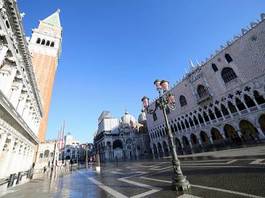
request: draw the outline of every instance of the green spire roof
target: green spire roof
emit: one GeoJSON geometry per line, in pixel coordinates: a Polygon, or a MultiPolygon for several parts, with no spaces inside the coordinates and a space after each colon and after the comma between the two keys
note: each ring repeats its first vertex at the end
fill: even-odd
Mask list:
{"type": "Polygon", "coordinates": [[[59,8],[58,10],[51,15],[46,18],[43,20],[42,21],[53,26],[60,27],[61,27],[59,14],[60,12],[59,8]]]}

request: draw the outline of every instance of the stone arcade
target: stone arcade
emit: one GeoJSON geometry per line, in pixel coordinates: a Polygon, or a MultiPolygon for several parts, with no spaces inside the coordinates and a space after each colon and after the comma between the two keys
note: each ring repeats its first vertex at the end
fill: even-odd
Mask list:
{"type": "MultiPolygon", "coordinates": [[[[191,71],[184,76],[182,80],[175,85],[171,90],[176,98],[176,110],[170,111],[168,115],[172,131],[174,132],[175,138],[175,143],[179,154],[185,154],[195,152],[201,152],[223,147],[246,144],[250,144],[265,140],[265,58],[264,54],[265,48],[265,14],[262,14],[260,21],[251,24],[249,29],[242,29],[242,35],[234,37],[233,41],[229,41],[225,47],[223,47],[208,59],[200,64],[195,65],[191,64],[191,71]]],[[[147,124],[151,142],[152,151],[155,158],[161,157],[169,155],[169,150],[168,143],[164,121],[161,111],[147,116],[147,124]]],[[[155,103],[151,103],[152,108],[155,103]]]]}

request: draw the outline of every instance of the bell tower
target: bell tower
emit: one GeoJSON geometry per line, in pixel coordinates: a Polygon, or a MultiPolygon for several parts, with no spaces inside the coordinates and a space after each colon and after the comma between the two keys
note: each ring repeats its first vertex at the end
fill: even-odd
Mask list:
{"type": "Polygon", "coordinates": [[[41,142],[45,142],[45,136],[47,128],[48,121],[48,117],[49,109],[51,101],[53,86],[57,68],[58,63],[61,51],[62,37],[62,29],[59,16],[60,10],[58,10],[43,20],[40,20],[38,28],[34,29],[29,44],[29,49],[31,54],[34,71],[36,77],[37,83],[41,98],[43,107],[43,117],[41,121],[39,130],[38,137],[41,142]]]}

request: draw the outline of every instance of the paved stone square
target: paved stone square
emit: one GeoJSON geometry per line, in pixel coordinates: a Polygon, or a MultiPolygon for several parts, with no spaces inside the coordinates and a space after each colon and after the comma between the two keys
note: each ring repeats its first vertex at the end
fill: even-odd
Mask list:
{"type": "MultiPolygon", "coordinates": [[[[93,197],[97,198],[106,197],[113,197],[120,198],[131,197],[135,198],[146,197],[158,198],[162,197],[173,198],[177,197],[175,192],[171,190],[171,165],[168,159],[156,161],[128,162],[108,163],[102,164],[100,173],[96,171],[95,166],[91,165],[88,169],[81,169],[74,171],[70,174],[63,177],[49,179],[49,178],[34,180],[29,183],[11,189],[3,198],[31,198],[36,197],[40,198],[45,197],[93,197]]],[[[265,197],[264,181],[265,177],[265,159],[257,158],[246,158],[242,157],[241,159],[222,159],[200,160],[188,160],[182,161],[183,172],[187,177],[191,184],[191,191],[184,195],[178,197],[202,197],[209,198],[216,197],[225,198],[249,197],[256,198],[265,197]]]]}

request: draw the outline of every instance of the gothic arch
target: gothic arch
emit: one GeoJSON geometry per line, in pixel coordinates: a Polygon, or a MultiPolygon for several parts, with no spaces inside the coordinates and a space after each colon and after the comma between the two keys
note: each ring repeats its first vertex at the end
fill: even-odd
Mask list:
{"type": "Polygon", "coordinates": [[[228,107],[231,113],[233,113],[237,112],[237,110],[233,103],[230,101],[228,101],[228,107]]]}
{"type": "Polygon", "coordinates": [[[200,143],[199,142],[197,138],[197,136],[192,133],[190,136],[190,138],[192,145],[196,145],[200,143]]]}
{"type": "Polygon", "coordinates": [[[265,100],[263,96],[256,90],[254,90],[253,93],[255,99],[258,104],[260,105],[265,103],[265,100]]]}
{"type": "Polygon", "coordinates": [[[153,150],[154,158],[158,158],[158,153],[157,148],[155,144],[153,144],[153,150]]]}
{"type": "Polygon", "coordinates": [[[203,116],[205,121],[208,122],[209,120],[209,118],[206,112],[203,112],[203,116]]]}
{"type": "Polygon", "coordinates": [[[191,118],[189,116],[189,123],[192,128],[194,125],[194,124],[191,118]]]}
{"type": "Polygon", "coordinates": [[[223,140],[223,137],[218,129],[213,127],[211,130],[211,134],[213,141],[223,140]]]}
{"type": "Polygon", "coordinates": [[[239,125],[240,131],[242,135],[242,139],[246,141],[254,141],[258,136],[258,131],[254,125],[250,122],[246,120],[241,120],[239,123],[239,125]]]}
{"type": "Polygon", "coordinates": [[[196,124],[194,125],[198,125],[199,124],[198,120],[194,114],[193,118],[193,122],[196,124]]]}
{"type": "Polygon", "coordinates": [[[227,109],[224,104],[221,104],[221,110],[224,116],[225,114],[225,116],[228,115],[229,115],[229,111],[227,109]]]}
{"type": "Polygon", "coordinates": [[[162,147],[160,142],[159,141],[157,145],[159,156],[159,157],[163,157],[163,152],[162,147]]]}
{"type": "Polygon", "coordinates": [[[190,147],[190,144],[188,138],[185,136],[182,137],[183,146],[186,147],[190,147]]]}
{"type": "Polygon", "coordinates": [[[186,128],[189,128],[189,125],[187,120],[185,118],[185,124],[186,128]]]}
{"type": "Polygon", "coordinates": [[[245,106],[239,98],[236,98],[235,101],[236,105],[240,111],[244,110],[247,108],[245,106]]]}
{"type": "Polygon", "coordinates": [[[208,109],[209,118],[212,120],[216,119],[215,118],[215,117],[211,109],[208,109]]]}
{"type": "Polygon", "coordinates": [[[222,116],[222,115],[219,109],[215,106],[214,109],[215,114],[217,118],[223,117],[222,116]]]}
{"type": "Polygon", "coordinates": [[[209,144],[210,142],[210,140],[206,132],[202,131],[200,133],[200,137],[203,144],[209,144]]]}
{"type": "Polygon", "coordinates": [[[175,139],[175,143],[177,151],[177,154],[183,154],[183,150],[182,149],[184,148],[182,148],[180,140],[176,137],[175,139]]]}
{"type": "Polygon", "coordinates": [[[236,131],[234,127],[228,124],[225,124],[224,129],[225,137],[230,141],[233,143],[237,143],[241,142],[241,140],[236,131]]]}
{"type": "Polygon", "coordinates": [[[255,103],[251,97],[246,94],[244,94],[244,98],[245,104],[246,104],[248,108],[254,107],[255,105],[255,103]]]}
{"type": "Polygon", "coordinates": [[[198,114],[198,118],[200,123],[203,124],[204,122],[203,118],[202,118],[201,114],[198,114]]]}
{"type": "Polygon", "coordinates": [[[169,151],[167,143],[164,141],[163,142],[163,148],[165,156],[169,156],[169,151]]]}

